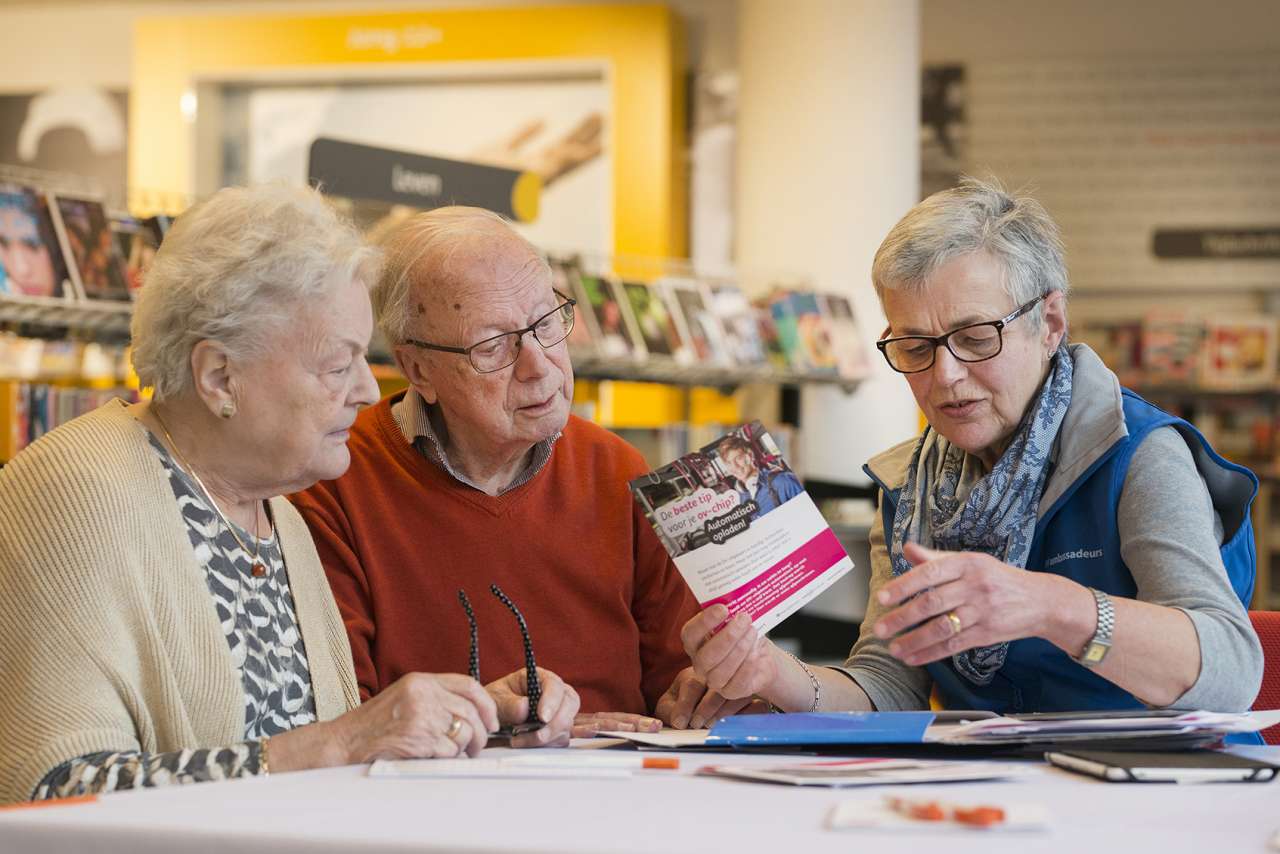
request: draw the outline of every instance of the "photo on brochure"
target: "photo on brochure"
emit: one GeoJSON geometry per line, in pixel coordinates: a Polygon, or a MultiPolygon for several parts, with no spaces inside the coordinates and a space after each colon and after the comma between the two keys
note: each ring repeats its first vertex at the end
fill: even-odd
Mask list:
{"type": "Polygon", "coordinates": [[[631,482],[632,494],[702,607],[723,602],[732,616],[746,610],[759,630],[765,632],[823,591],[854,566],[773,440],[758,420],[738,427],[713,442],[631,482]]]}

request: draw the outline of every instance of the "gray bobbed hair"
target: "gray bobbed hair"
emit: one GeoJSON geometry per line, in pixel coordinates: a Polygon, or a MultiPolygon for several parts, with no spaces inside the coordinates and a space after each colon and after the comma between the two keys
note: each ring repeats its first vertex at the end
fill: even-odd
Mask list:
{"type": "MultiPolygon", "coordinates": [[[[958,187],[936,193],[916,205],[892,228],[877,251],[872,265],[872,280],[883,305],[884,290],[909,289],[926,290],[933,272],[957,257],[982,250],[996,259],[1005,270],[1001,284],[1016,306],[1057,290],[1066,294],[1069,287],[1059,229],[1043,206],[1030,196],[1008,194],[998,182],[963,177],[958,187]]],[[[1041,325],[1044,306],[1040,303],[1030,315],[1036,329],[1041,325]]]]}
{"type": "Polygon", "coordinates": [[[274,185],[224,189],[181,214],[165,237],[139,294],[132,320],[132,362],[143,387],[152,386],[157,400],[182,395],[192,384],[190,358],[194,346],[204,339],[221,343],[234,361],[264,358],[309,305],[322,301],[352,280],[368,285],[376,278],[381,255],[363,242],[354,227],[338,214],[316,190],[274,185]]]}
{"type": "Polygon", "coordinates": [[[409,336],[409,326],[416,316],[410,309],[412,291],[417,287],[431,287],[447,282],[454,273],[450,268],[450,259],[464,249],[495,238],[508,245],[527,250],[531,262],[541,266],[546,276],[550,277],[550,268],[539,250],[500,216],[488,210],[466,206],[447,206],[415,214],[405,219],[382,235],[379,245],[385,254],[386,262],[371,293],[375,322],[391,345],[404,343],[409,336]]]}

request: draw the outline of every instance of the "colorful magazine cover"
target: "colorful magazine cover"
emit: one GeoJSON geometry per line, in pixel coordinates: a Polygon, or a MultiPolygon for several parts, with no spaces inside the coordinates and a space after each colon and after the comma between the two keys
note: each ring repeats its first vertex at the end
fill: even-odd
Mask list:
{"type": "Polygon", "coordinates": [[[1269,316],[1237,316],[1212,316],[1206,319],[1206,331],[1201,363],[1201,380],[1205,385],[1217,388],[1251,388],[1267,386],[1275,382],[1277,359],[1277,320],[1269,316]]]}
{"type": "Polygon", "coordinates": [[[828,318],[823,312],[816,294],[805,291],[791,291],[790,298],[796,320],[798,337],[803,348],[811,371],[822,374],[836,374],[838,366],[831,328],[828,318]]]}
{"type": "Polygon", "coordinates": [[[747,612],[760,632],[766,632],[810,601],[853,567],[851,560],[763,426],[756,420],[732,431],[713,442],[631,482],[632,493],[702,607],[724,603],[731,617],[741,611],[747,612]]]}
{"type": "Polygon", "coordinates": [[[1155,311],[1143,316],[1141,339],[1142,345],[1141,360],[1145,382],[1156,385],[1184,384],[1193,382],[1204,333],[1204,324],[1202,320],[1192,318],[1188,312],[1178,311],[1155,311]]]}
{"type": "Polygon", "coordinates": [[[810,366],[807,352],[801,341],[798,319],[788,291],[778,291],[768,296],[768,306],[777,335],[778,345],[792,370],[802,372],[809,370],[810,366]]]}
{"type": "Polygon", "coordinates": [[[777,325],[774,320],[770,306],[766,303],[754,306],[754,311],[761,341],[769,364],[774,370],[785,373],[794,370],[786,350],[783,346],[777,325]]]}
{"type": "Polygon", "coordinates": [[[574,314],[574,325],[567,339],[568,346],[573,354],[586,356],[594,353],[594,319],[592,310],[581,288],[579,268],[576,259],[561,259],[553,258],[548,260],[552,271],[553,287],[562,298],[571,298],[577,301],[574,314]]]}
{"type": "Polygon", "coordinates": [[[850,299],[842,295],[825,294],[819,296],[819,303],[829,323],[838,373],[842,378],[853,380],[864,378],[869,371],[868,354],[861,335],[850,299]]]}
{"type": "Polygon", "coordinates": [[[150,267],[158,247],[153,231],[142,222],[130,216],[119,215],[111,217],[110,224],[118,256],[123,260],[127,286],[132,296],[136,298],[146,272],[150,267]]]}
{"type": "Polygon", "coordinates": [[[0,293],[13,297],[65,298],[73,295],[67,284],[67,270],[45,194],[26,186],[10,183],[0,183],[0,293]]]}
{"type": "Polygon", "coordinates": [[[745,366],[765,364],[766,358],[753,309],[740,288],[733,284],[719,284],[710,287],[711,307],[719,321],[724,333],[726,360],[730,366],[745,366]]]}
{"type": "Polygon", "coordinates": [[[626,314],[627,308],[615,292],[609,280],[601,276],[582,274],[579,280],[590,311],[594,320],[594,331],[598,332],[596,343],[599,353],[604,356],[614,358],[636,357],[643,358],[644,354],[643,345],[635,339],[626,314]]]}
{"type": "Polygon", "coordinates": [[[658,284],[666,294],[669,309],[682,333],[682,337],[687,343],[687,350],[692,360],[703,364],[726,361],[724,354],[723,332],[716,316],[709,306],[705,291],[698,281],[685,279],[666,279],[658,284]]]}
{"type": "Polygon", "coordinates": [[[100,201],[55,195],[51,209],[63,245],[71,280],[81,295],[88,299],[127,301],[131,298],[124,267],[116,252],[115,242],[106,213],[100,201]]]}
{"type": "Polygon", "coordinates": [[[636,328],[650,357],[676,358],[684,347],[678,329],[659,292],[642,283],[626,281],[621,284],[636,323],[636,328]]]}

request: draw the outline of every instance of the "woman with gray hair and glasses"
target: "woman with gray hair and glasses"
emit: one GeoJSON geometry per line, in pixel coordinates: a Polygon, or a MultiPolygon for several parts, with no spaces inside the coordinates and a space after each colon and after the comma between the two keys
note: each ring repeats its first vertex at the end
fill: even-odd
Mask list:
{"type": "MultiPolygon", "coordinates": [[[[411,673],[361,707],[347,637],[306,525],[282,495],[342,474],[351,462],[345,442],[358,409],[377,401],[377,387],[365,359],[373,323],[367,287],[377,275],[380,259],[315,191],[268,186],[224,190],[180,216],[156,257],[134,312],[132,358],[141,383],[154,389],[151,401],[129,406],[118,400],[44,435],[0,471],[0,741],[8,754],[0,769],[0,803],[366,762],[378,756],[417,757],[475,754],[501,724],[527,720],[524,670],[484,687],[468,676],[411,673]]],[[[543,672],[537,714],[549,726],[520,738],[531,745],[565,737],[577,707],[575,696],[554,674],[543,672]]]]}
{"type": "Polygon", "coordinates": [[[864,469],[879,488],[880,521],[871,530],[871,595],[860,636],[843,668],[812,667],[780,653],[739,616],[715,633],[727,613],[717,605],[687,622],[682,635],[698,673],[726,698],[759,694],[784,710],[896,710],[929,708],[931,696],[945,708],[1010,712],[1129,709],[1148,706],[1237,711],[1249,708],[1259,687],[1263,656],[1246,614],[1255,572],[1249,508],[1258,483],[1252,473],[1219,457],[1195,428],[1127,391],[1087,345],[1066,343],[1066,272],[1058,229],[1040,203],[973,179],[923,200],[892,229],[875,256],[872,277],[889,325],[877,345],[890,367],[903,375],[928,422],[921,434],[873,458],[864,469]]]}

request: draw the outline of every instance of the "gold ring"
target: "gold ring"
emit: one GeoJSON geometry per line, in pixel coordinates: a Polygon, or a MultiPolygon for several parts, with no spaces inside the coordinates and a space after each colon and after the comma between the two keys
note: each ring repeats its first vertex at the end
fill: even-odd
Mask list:
{"type": "Polygon", "coordinates": [[[963,630],[963,626],[961,620],[954,611],[949,611],[945,615],[950,624],[952,631],[952,635],[958,635],[963,630]]]}
{"type": "Polygon", "coordinates": [[[463,720],[456,716],[454,716],[450,725],[445,734],[447,739],[452,740],[456,737],[461,730],[463,725],[463,720]]]}

